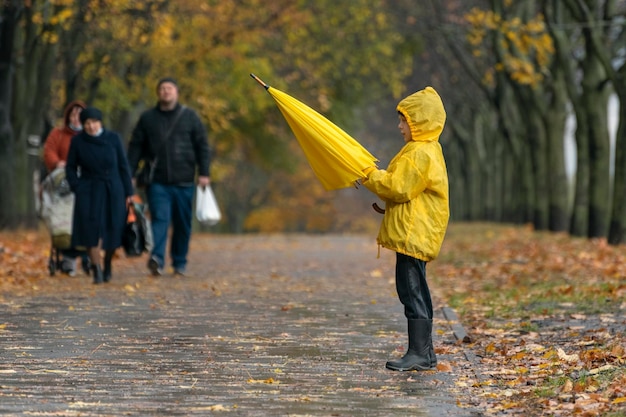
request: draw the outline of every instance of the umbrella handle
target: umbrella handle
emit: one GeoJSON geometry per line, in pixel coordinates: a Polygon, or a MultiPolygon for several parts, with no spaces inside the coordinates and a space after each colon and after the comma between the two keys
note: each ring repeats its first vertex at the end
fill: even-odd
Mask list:
{"type": "Polygon", "coordinates": [[[378,205],[375,201],[372,205],[373,209],[378,213],[383,214],[385,214],[385,209],[382,208],[378,206],[378,205]]]}
{"type": "Polygon", "coordinates": [[[255,75],[251,73],[250,76],[254,79],[266,89],[266,90],[270,88],[271,87],[264,82],[258,77],[255,75]]]}

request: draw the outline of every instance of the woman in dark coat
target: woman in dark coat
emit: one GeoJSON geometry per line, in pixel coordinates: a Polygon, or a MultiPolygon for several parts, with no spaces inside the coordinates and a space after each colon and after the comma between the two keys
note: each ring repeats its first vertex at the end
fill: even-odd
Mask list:
{"type": "Polygon", "coordinates": [[[127,208],[131,201],[133,193],[130,171],[121,138],[116,132],[102,129],[102,113],[97,108],[89,107],[81,111],[80,118],[84,130],[72,139],[66,165],[66,177],[75,196],[75,203],[73,217],[72,246],[86,247],[91,261],[94,283],[108,282],[111,277],[111,262],[116,248],[120,248],[127,215],[127,208]],[[102,267],[101,250],[105,249],[104,271],[102,267]]]}

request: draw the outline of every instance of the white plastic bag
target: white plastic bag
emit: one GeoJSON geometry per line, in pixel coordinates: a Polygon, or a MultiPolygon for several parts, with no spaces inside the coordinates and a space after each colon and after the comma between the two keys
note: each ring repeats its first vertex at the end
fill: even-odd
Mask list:
{"type": "Polygon", "coordinates": [[[221,213],[213,192],[209,184],[207,187],[198,186],[196,196],[196,217],[201,224],[211,226],[216,225],[221,219],[221,213]]]}

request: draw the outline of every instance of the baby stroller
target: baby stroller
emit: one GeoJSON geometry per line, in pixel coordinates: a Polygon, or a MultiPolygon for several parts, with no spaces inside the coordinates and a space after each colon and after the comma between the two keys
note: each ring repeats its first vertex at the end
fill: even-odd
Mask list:
{"type": "MultiPolygon", "coordinates": [[[[53,276],[57,270],[62,270],[67,273],[67,267],[63,265],[63,261],[61,255],[61,251],[69,251],[71,248],[72,220],[74,203],[74,195],[71,191],[65,176],[65,168],[57,168],[46,176],[41,184],[40,201],[40,216],[44,222],[51,236],[51,247],[48,267],[50,275],[53,276]]],[[[73,256],[77,256],[81,253],[77,251],[73,256]]]]}

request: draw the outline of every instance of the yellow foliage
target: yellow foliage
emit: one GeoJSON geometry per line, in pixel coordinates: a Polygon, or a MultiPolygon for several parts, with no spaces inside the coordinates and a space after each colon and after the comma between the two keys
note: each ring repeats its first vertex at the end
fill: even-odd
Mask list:
{"type": "Polygon", "coordinates": [[[525,22],[517,15],[507,21],[491,10],[485,10],[474,8],[465,15],[465,20],[471,25],[466,38],[473,49],[472,53],[477,58],[485,56],[492,57],[492,53],[484,54],[481,49],[489,50],[497,47],[506,52],[501,56],[501,61],[493,64],[497,71],[506,71],[512,80],[524,85],[535,86],[543,80],[543,74],[548,73],[548,67],[554,53],[554,45],[545,25],[543,15],[538,14],[525,22]],[[495,39],[496,45],[487,44],[491,39],[495,39]],[[496,37],[487,37],[488,32],[496,37]]]}
{"type": "Polygon", "coordinates": [[[44,20],[43,19],[43,15],[39,12],[37,12],[33,14],[31,20],[34,23],[39,24],[43,24],[44,20]]]}
{"type": "Polygon", "coordinates": [[[59,37],[57,33],[51,32],[44,32],[42,35],[41,39],[46,43],[53,44],[57,43],[59,41],[59,37]]]}
{"type": "Polygon", "coordinates": [[[33,10],[31,17],[31,23],[39,26],[41,30],[41,36],[44,42],[53,43],[57,43],[59,38],[58,34],[53,36],[49,32],[53,32],[61,28],[66,30],[70,20],[74,15],[74,11],[63,2],[59,2],[54,9],[47,8],[44,10],[33,10]],[[50,10],[54,10],[54,12],[50,12],[50,10]]]}
{"type": "Polygon", "coordinates": [[[468,42],[473,46],[480,46],[486,34],[486,30],[477,30],[470,32],[467,36],[468,42]]]}
{"type": "Polygon", "coordinates": [[[59,25],[64,23],[73,16],[73,11],[69,8],[65,8],[63,9],[62,9],[56,14],[51,18],[49,23],[53,25],[59,25]]]}
{"type": "Polygon", "coordinates": [[[493,86],[495,82],[494,73],[494,71],[493,70],[489,70],[487,71],[486,71],[483,77],[482,83],[485,85],[489,86],[493,86]]]}

